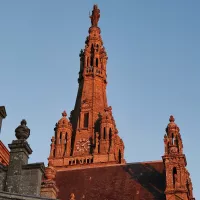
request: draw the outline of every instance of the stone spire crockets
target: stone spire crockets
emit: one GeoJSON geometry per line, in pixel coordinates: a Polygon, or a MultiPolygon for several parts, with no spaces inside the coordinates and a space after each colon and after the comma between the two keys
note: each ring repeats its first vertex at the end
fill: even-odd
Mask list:
{"type": "Polygon", "coordinates": [[[76,100],[74,110],[72,110],[68,121],[65,115],[58,122],[55,129],[55,135],[52,139],[51,150],[49,160],[49,164],[56,167],[71,166],[77,166],[94,163],[124,163],[124,146],[123,142],[119,136],[112,113],[112,108],[108,105],[106,92],[107,80],[106,66],[108,57],[101,37],[101,30],[98,26],[98,22],[100,18],[100,11],[97,5],[94,5],[91,17],[91,27],[89,28],[88,35],[85,42],[85,48],[80,53],[80,68],[78,82],[79,86],[76,100]]]}
{"type": "Polygon", "coordinates": [[[175,122],[174,116],[170,116],[169,123],[166,129],[166,133],[164,136],[165,152],[163,158],[162,156],[165,167],[166,175],[166,188],[165,192],[166,196],[166,200],[176,199],[193,200],[194,200],[192,184],[189,173],[186,168],[187,163],[186,158],[184,153],[183,155],[183,145],[179,128],[175,122]]]}

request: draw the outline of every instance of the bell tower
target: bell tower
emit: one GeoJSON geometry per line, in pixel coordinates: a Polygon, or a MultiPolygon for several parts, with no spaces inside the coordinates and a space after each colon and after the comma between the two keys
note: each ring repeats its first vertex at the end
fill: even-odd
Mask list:
{"type": "Polygon", "coordinates": [[[184,153],[183,155],[183,145],[180,133],[179,131],[180,131],[179,127],[175,124],[175,120],[173,116],[170,116],[169,123],[166,129],[166,133],[164,137],[165,151],[165,153],[163,157],[162,156],[165,167],[166,175],[166,188],[165,192],[166,196],[166,200],[196,200],[193,196],[193,191],[192,184],[188,170],[186,168],[187,163],[186,158],[184,153]]]}
{"type": "Polygon", "coordinates": [[[108,105],[106,93],[107,79],[106,68],[108,58],[101,36],[101,30],[98,26],[98,22],[100,18],[100,11],[97,5],[94,4],[92,14],[90,17],[91,21],[91,26],[88,32],[89,34],[86,38],[84,51],[83,49],[80,53],[80,68],[78,82],[79,86],[74,109],[72,110],[68,121],[64,115],[55,127],[55,137],[52,138],[51,151],[49,159],[49,164],[56,167],[76,167],[96,163],[96,165],[101,164],[108,164],[125,163],[124,156],[124,145],[122,139],[119,137],[115,122],[112,113],[112,107],[108,105]]]}

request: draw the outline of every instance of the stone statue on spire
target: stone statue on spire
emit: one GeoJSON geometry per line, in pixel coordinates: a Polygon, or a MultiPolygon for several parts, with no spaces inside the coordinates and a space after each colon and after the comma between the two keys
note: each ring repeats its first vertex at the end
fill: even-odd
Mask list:
{"type": "Polygon", "coordinates": [[[91,20],[91,25],[94,26],[98,26],[98,22],[100,17],[100,10],[99,10],[97,5],[94,5],[93,8],[92,15],[90,16],[91,20]]]}

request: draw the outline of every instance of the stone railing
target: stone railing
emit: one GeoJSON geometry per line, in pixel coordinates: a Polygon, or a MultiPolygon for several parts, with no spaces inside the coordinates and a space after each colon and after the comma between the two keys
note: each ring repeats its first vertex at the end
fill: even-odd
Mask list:
{"type": "Polygon", "coordinates": [[[88,75],[94,75],[98,76],[103,77],[103,70],[97,67],[94,67],[90,66],[92,67],[87,67],[85,70],[85,74],[88,75]]]}

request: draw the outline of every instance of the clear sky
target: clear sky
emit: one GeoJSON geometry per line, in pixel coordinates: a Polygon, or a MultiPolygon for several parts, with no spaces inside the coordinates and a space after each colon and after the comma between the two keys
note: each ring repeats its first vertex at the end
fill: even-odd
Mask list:
{"type": "Polygon", "coordinates": [[[16,1],[0,1],[0,74],[1,80],[0,89],[1,93],[0,105],[5,105],[8,116],[3,122],[0,138],[6,144],[10,143],[15,138],[14,133],[15,128],[20,124],[21,119],[25,118],[31,131],[29,142],[34,152],[30,158],[30,162],[47,162],[50,148],[50,140],[54,133],[53,129],[56,123],[61,117],[61,112],[65,110],[70,113],[74,106],[78,85],[77,81],[79,68],[79,51],[83,48],[90,24],[89,15],[94,3],[98,4],[101,11],[101,16],[99,24],[102,31],[102,36],[109,58],[107,67],[108,83],[107,92],[109,104],[113,107],[113,112],[119,132],[125,143],[125,159],[129,162],[160,160],[164,150],[163,138],[170,114],[173,114],[181,130],[184,149],[188,163],[188,168],[192,178],[196,200],[200,199],[199,182],[200,176],[199,172],[200,158],[200,125],[200,94],[199,90],[200,82],[199,60],[200,56],[200,28],[199,24],[200,16],[200,1],[196,0],[191,1],[169,0],[165,1],[151,0],[141,1],[125,0],[121,1],[111,0],[107,1],[79,0],[62,0],[58,1],[52,0],[37,0],[31,1],[20,0],[16,1]]]}

